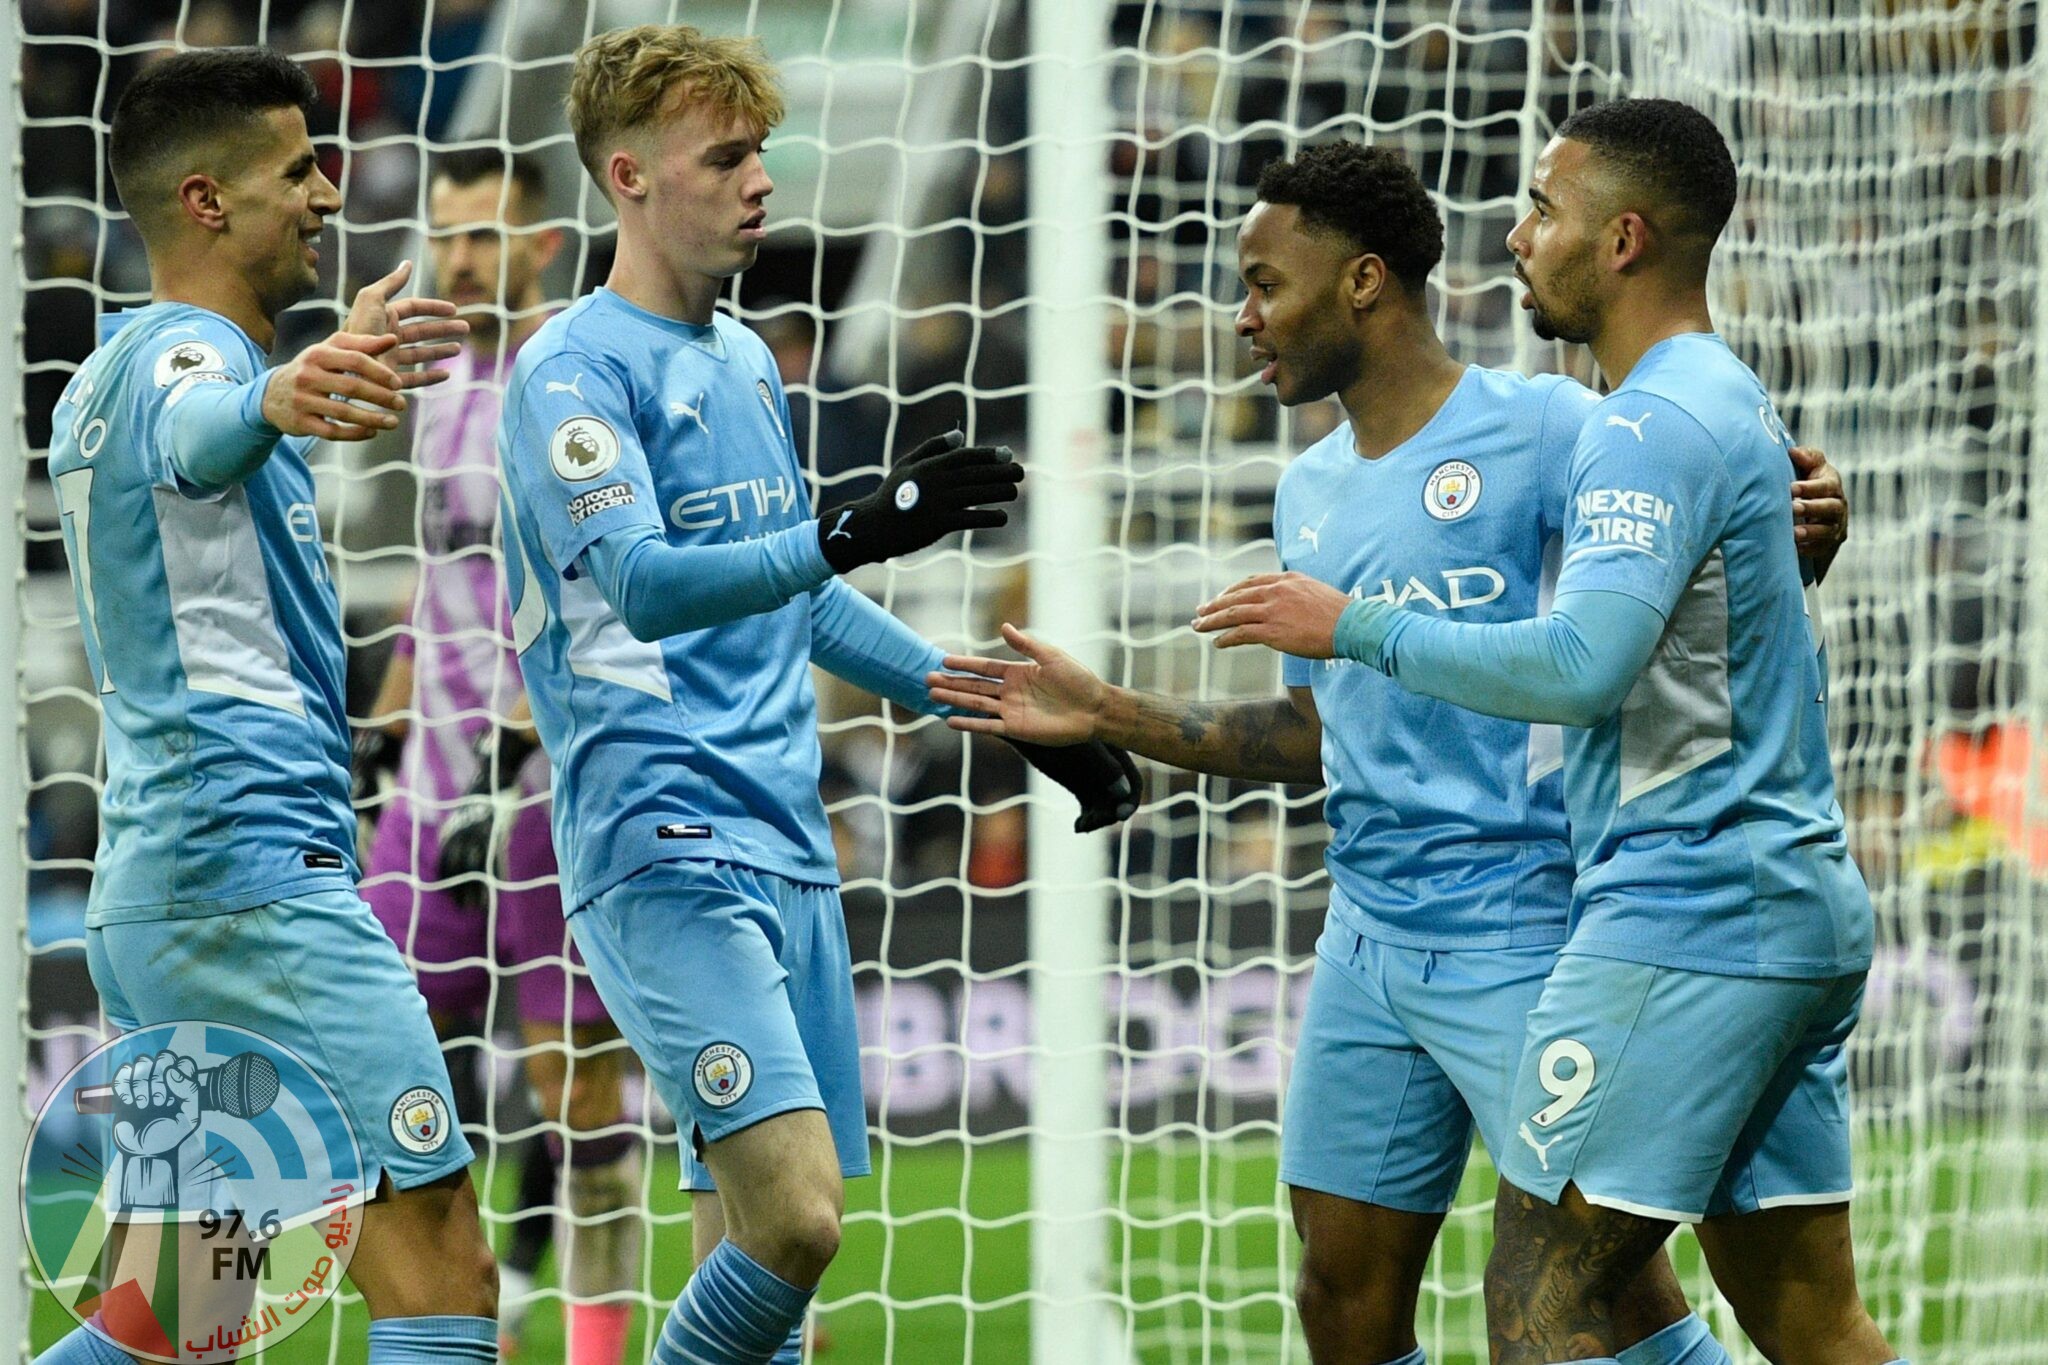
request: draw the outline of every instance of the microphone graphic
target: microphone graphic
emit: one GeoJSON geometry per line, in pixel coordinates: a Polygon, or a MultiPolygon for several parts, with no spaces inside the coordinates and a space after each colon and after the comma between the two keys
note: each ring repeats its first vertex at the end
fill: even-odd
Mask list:
{"type": "MultiPolygon", "coordinates": [[[[217,1066],[198,1071],[198,1102],[201,1108],[247,1120],[269,1111],[281,1087],[275,1066],[269,1058],[251,1051],[231,1056],[217,1066]]],[[[83,1086],[74,1092],[74,1106],[78,1113],[109,1113],[115,1108],[112,1085],[83,1086]]]]}

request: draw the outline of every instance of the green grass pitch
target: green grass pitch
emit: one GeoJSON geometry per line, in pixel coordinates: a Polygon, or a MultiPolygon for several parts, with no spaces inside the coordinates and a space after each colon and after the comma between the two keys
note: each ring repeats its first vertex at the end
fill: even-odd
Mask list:
{"type": "MultiPolygon", "coordinates": [[[[877,1148],[877,1174],[850,1184],[843,1247],[821,1290],[822,1320],[832,1340],[824,1365],[1029,1361],[1029,1158],[1022,1143],[940,1143],[877,1148]]],[[[1111,1224],[1109,1262],[1115,1290],[1139,1307],[1129,1321],[1135,1359],[1151,1365],[1191,1362],[1295,1362],[1308,1358],[1286,1308],[1294,1241],[1273,1190],[1278,1158],[1270,1138],[1234,1142],[1183,1138],[1135,1144],[1110,1173],[1111,1201],[1130,1215],[1111,1224]]],[[[1951,1130],[1864,1144],[1865,1194],[1857,1210],[1872,1307],[1923,1365],[1946,1360],[1945,1340],[2047,1342],[2048,1240],[2036,1211],[2048,1207],[2048,1182],[2033,1142],[1995,1141],[1951,1130]],[[1984,1298],[1951,1281],[1951,1263],[2007,1277],[2011,1293],[1984,1298]]],[[[1478,1281],[1484,1253],[1478,1210],[1491,1188],[1492,1168],[1477,1154],[1459,1200],[1458,1222],[1431,1268],[1418,1325],[1435,1365],[1476,1365],[1485,1358],[1478,1281]]],[[[665,1155],[654,1172],[652,1289],[664,1304],[679,1291],[691,1265],[686,1197],[674,1191],[674,1161],[665,1155]]],[[[359,1300],[336,1305],[262,1359],[292,1365],[365,1360],[367,1317],[359,1300]]],[[[552,1299],[534,1307],[519,1360],[547,1365],[564,1360],[560,1311],[552,1299]]],[[[69,1326],[61,1307],[46,1293],[38,1295],[32,1336],[40,1350],[69,1326]]],[[[1696,1245],[1684,1235],[1673,1246],[1688,1288],[1704,1285],[1696,1245]]],[[[630,1359],[642,1359],[657,1310],[639,1313],[630,1359]]],[[[509,1204],[510,1173],[500,1168],[490,1203],[501,1210],[509,1204]]],[[[1975,1359],[2048,1360],[2019,1346],[1975,1359]]],[[[1724,1340],[1733,1340],[1730,1324],[1715,1321],[1724,1340]]]]}

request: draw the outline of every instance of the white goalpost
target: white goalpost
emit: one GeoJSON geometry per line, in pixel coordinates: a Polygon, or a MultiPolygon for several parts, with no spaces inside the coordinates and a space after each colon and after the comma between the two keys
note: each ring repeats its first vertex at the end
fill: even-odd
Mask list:
{"type": "MultiPolygon", "coordinates": [[[[1197,602],[1276,560],[1269,518],[1280,471],[1340,417],[1330,404],[1280,411],[1234,338],[1236,233],[1266,162],[1339,135],[1393,145],[1413,159],[1447,223],[1431,300],[1440,332],[1461,360],[1591,376],[1584,353],[1536,340],[1518,309],[1504,244],[1537,151],[1572,109],[1618,93],[1672,95],[1710,111],[1738,158],[1742,196],[1712,276],[1717,323],[1794,429],[1844,469],[1855,509],[1851,540],[1822,589],[1840,793],[1878,910],[1880,950],[1855,1045],[1858,1255],[1872,1312],[1916,1365],[2048,1364],[2048,1028],[2037,1001],[2048,972],[2048,804],[2034,738],[2048,727],[2043,476],[2048,245],[2048,68],[2027,0],[753,0],[237,1],[29,3],[0,23],[11,86],[0,143],[17,151],[0,204],[14,256],[0,283],[11,349],[0,392],[21,456],[1,464],[0,720],[0,975],[11,1000],[0,1049],[22,1081],[0,1111],[0,1157],[19,1163],[28,1113],[103,1027],[83,964],[83,910],[103,759],[45,463],[49,409],[102,312],[146,297],[138,245],[103,167],[110,102],[149,54],[179,44],[265,41],[307,62],[324,95],[316,138],[348,206],[322,254],[327,309],[421,242],[432,158],[460,145],[533,155],[549,175],[547,219],[570,236],[546,292],[559,307],[600,278],[611,234],[559,114],[572,51],[589,32],[646,20],[758,35],[783,72],[790,117],[768,142],[770,239],[722,304],[770,341],[790,392],[800,455],[828,505],[951,423],[1018,449],[1030,474],[1013,526],[855,574],[853,582],[948,651],[999,652],[998,622],[1016,621],[1121,684],[1214,701],[1278,695],[1279,665],[1262,650],[1212,651],[1186,628],[1197,602]]],[[[1291,1303],[1298,1247],[1277,1175],[1279,1119],[1325,896],[1320,794],[1146,769],[1147,805],[1127,827],[1075,836],[1071,800],[986,744],[819,678],[828,802],[846,881],[875,1177],[849,1184],[844,1245],[817,1298],[826,1361],[1274,1365],[1308,1359],[1291,1303]]],[[[320,454],[321,507],[350,645],[352,714],[365,715],[390,642],[407,633],[426,481],[401,438],[320,454]]],[[[1494,1173],[1477,1150],[1425,1280],[1418,1332],[1435,1365],[1485,1360],[1481,1279],[1494,1173]]],[[[688,1203],[673,1191],[674,1124],[634,1078],[631,1124],[649,1157],[635,1340],[643,1342],[688,1275],[688,1203]]],[[[500,1137],[541,1132],[521,1074],[512,974],[489,962],[497,1005],[469,1041],[500,1137]]],[[[28,1281],[19,1216],[0,1219],[0,1359],[47,1346],[69,1319],[28,1281]]],[[[365,1313],[352,1293],[267,1359],[346,1362],[360,1353],[365,1313]]],[[[1673,1248],[1689,1291],[1743,1365],[1756,1361],[1683,1234],[1673,1248]]],[[[494,1146],[477,1167],[489,1231],[503,1248],[516,1213],[511,1168],[494,1146]]],[[[561,1283],[544,1275],[532,1297],[533,1360],[560,1350],[561,1283]]],[[[313,306],[287,317],[279,346],[299,346],[333,316],[313,306]]]]}
{"type": "MultiPolygon", "coordinates": [[[[1110,375],[1101,349],[1084,341],[1105,335],[1109,253],[1086,206],[1105,203],[1108,188],[1099,153],[1111,128],[1106,61],[1108,6],[1101,0],[1060,0],[1030,5],[1028,277],[1032,307],[1028,322],[1029,602],[1031,627],[1068,648],[1092,670],[1106,667],[1111,643],[1104,595],[1086,588],[1107,546],[1109,456],[1101,419],[1110,395],[1110,375]]],[[[1035,1365],[1120,1365],[1129,1357],[1106,1267],[1109,1132],[1103,1100],[1108,1072],[1105,997],[1113,877],[1107,837],[1073,833],[1068,801],[1054,784],[1034,775],[1027,841],[1031,886],[1032,1017],[1035,1027],[1030,1168],[1032,1280],[1031,1358],[1035,1365]]]]}

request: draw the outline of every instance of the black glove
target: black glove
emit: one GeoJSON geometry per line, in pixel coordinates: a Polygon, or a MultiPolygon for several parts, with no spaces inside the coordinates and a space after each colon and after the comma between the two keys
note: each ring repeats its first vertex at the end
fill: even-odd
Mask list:
{"type": "Polygon", "coordinates": [[[481,910],[487,903],[488,876],[500,869],[504,843],[519,804],[518,772],[536,745],[517,730],[492,728],[481,733],[476,741],[477,771],[468,792],[446,820],[440,832],[438,878],[443,881],[456,880],[445,891],[462,909],[481,910]]]}
{"type": "Polygon", "coordinates": [[[378,794],[380,775],[396,772],[402,753],[404,738],[381,727],[354,730],[351,743],[350,778],[350,796],[352,804],[360,807],[378,794]]]}
{"type": "Polygon", "coordinates": [[[1007,525],[1007,513],[985,505],[1016,500],[1024,472],[1007,447],[963,446],[964,434],[957,430],[924,442],[890,468],[878,491],[824,514],[819,523],[819,543],[825,558],[837,574],[921,549],[956,531],[1007,525]]]}
{"type": "Polygon", "coordinates": [[[1073,794],[1082,806],[1074,827],[1076,832],[1090,832],[1126,820],[1136,811],[1143,795],[1142,778],[1134,761],[1124,749],[1097,740],[1070,746],[1049,746],[1004,738],[1029,764],[1073,794]]]}

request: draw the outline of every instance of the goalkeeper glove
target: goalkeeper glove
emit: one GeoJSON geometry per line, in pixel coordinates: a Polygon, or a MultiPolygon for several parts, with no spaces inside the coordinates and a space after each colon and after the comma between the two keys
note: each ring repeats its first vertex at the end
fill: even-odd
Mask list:
{"type": "Polygon", "coordinates": [[[1082,806],[1074,826],[1077,833],[1090,832],[1125,820],[1135,813],[1142,796],[1142,778],[1134,761],[1124,749],[1096,740],[1070,746],[1049,746],[1004,738],[1029,764],[1073,794],[1082,806]]]}
{"type": "Polygon", "coordinates": [[[439,841],[439,880],[454,882],[445,889],[452,900],[465,909],[478,910],[486,905],[487,878],[502,869],[504,847],[520,803],[519,771],[537,745],[518,730],[492,727],[483,731],[476,740],[477,771],[468,792],[443,825],[439,841]]]}
{"type": "Polygon", "coordinates": [[[396,772],[403,749],[403,737],[381,727],[361,729],[354,731],[351,744],[350,773],[350,797],[352,804],[361,807],[379,793],[381,776],[396,772]]]}
{"type": "Polygon", "coordinates": [[[956,531],[1007,525],[1007,513],[985,504],[1015,501],[1024,472],[1007,447],[964,446],[964,435],[957,430],[923,442],[891,468],[878,491],[825,514],[818,523],[819,544],[825,559],[836,573],[917,551],[956,531]]]}

